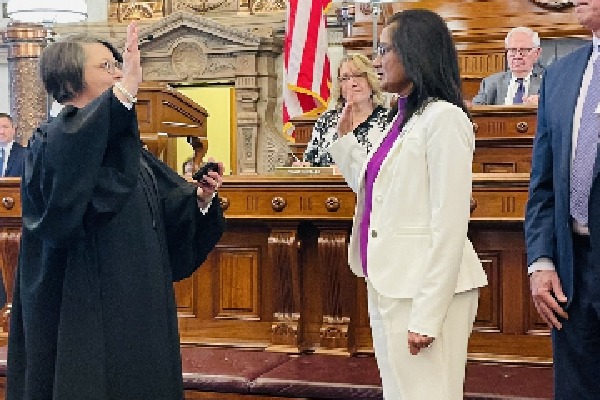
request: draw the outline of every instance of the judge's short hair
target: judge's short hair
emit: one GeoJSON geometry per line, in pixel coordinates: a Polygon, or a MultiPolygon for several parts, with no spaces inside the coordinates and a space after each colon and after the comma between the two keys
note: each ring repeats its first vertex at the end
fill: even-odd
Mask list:
{"type": "Polygon", "coordinates": [[[82,92],[85,86],[84,69],[86,58],[84,48],[84,44],[95,43],[100,43],[109,49],[116,61],[122,62],[122,56],[111,43],[105,40],[85,34],[76,34],[64,38],[47,46],[42,53],[40,57],[39,66],[40,77],[47,92],[58,102],[62,104],[75,98],[78,94],[82,92]]]}

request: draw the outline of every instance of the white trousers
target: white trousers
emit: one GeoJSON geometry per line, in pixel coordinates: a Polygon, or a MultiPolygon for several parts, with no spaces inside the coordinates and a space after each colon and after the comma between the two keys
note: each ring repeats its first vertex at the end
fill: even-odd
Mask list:
{"type": "Polygon", "coordinates": [[[450,305],[440,334],[428,348],[424,348],[416,355],[411,355],[408,346],[408,324],[412,303],[412,299],[394,299],[379,295],[367,279],[368,293],[368,305],[375,353],[383,385],[383,395],[385,400],[462,400],[468,341],[476,314],[478,302],[478,288],[455,295],[450,305]]]}

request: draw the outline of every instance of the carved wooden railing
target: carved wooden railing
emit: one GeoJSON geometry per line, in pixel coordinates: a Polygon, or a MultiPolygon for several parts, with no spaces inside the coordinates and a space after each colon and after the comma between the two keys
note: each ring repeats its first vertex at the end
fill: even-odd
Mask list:
{"type": "MultiPolygon", "coordinates": [[[[340,177],[317,177],[313,178],[264,176],[228,176],[219,192],[227,220],[227,228],[224,236],[201,268],[191,277],[175,285],[181,343],[198,345],[223,345],[275,350],[296,353],[309,351],[339,354],[372,353],[365,280],[353,276],[347,265],[347,245],[356,198],[340,177]]],[[[472,212],[469,234],[487,273],[489,285],[480,291],[480,301],[473,334],[469,346],[469,357],[479,359],[543,362],[551,360],[550,333],[538,316],[530,298],[527,276],[523,224],[529,177],[527,173],[494,173],[490,174],[474,174],[472,212]]],[[[0,179],[0,258],[3,276],[10,303],[20,235],[19,179],[0,179]]],[[[5,329],[0,341],[6,339],[5,329]]]]}
{"type": "MultiPolygon", "coordinates": [[[[18,257],[21,234],[21,207],[20,184],[20,178],[0,178],[0,265],[7,301],[2,311],[2,319],[1,323],[2,331],[5,334],[8,330],[13,294],[13,286],[18,257]]],[[[0,343],[7,339],[5,335],[0,335],[0,343]]]]}

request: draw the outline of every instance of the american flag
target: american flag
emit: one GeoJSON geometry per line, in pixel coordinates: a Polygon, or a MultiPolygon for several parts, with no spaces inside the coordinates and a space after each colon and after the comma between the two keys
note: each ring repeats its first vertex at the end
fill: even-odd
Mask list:
{"type": "Polygon", "coordinates": [[[315,115],[325,110],[329,99],[331,82],[330,66],[327,54],[328,44],[325,15],[332,0],[288,0],[286,34],[284,44],[284,77],[283,100],[283,114],[284,132],[289,132],[292,125],[289,121],[293,117],[315,115]]]}

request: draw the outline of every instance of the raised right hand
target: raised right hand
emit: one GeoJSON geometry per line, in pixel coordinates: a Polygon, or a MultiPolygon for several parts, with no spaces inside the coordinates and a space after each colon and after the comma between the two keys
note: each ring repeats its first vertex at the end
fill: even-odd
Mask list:
{"type": "Polygon", "coordinates": [[[338,136],[341,137],[352,131],[352,103],[347,102],[340,115],[337,128],[338,136]]]}
{"type": "Polygon", "coordinates": [[[123,67],[122,71],[123,73],[122,84],[129,93],[136,97],[139,85],[142,81],[142,77],[141,58],[138,43],[138,28],[136,22],[131,22],[127,28],[127,34],[125,46],[125,50],[123,54],[123,67]]]}
{"type": "Polygon", "coordinates": [[[556,271],[546,270],[540,270],[532,273],[530,277],[530,286],[534,304],[540,316],[548,325],[551,328],[561,329],[562,325],[557,316],[568,319],[568,315],[564,309],[559,303],[566,303],[567,299],[563,291],[558,275],[556,271]]]}

